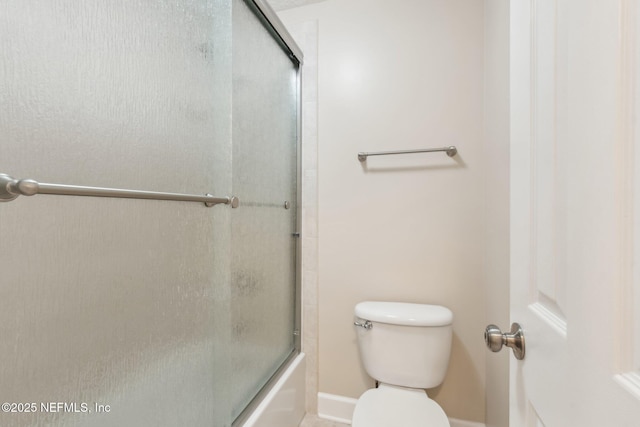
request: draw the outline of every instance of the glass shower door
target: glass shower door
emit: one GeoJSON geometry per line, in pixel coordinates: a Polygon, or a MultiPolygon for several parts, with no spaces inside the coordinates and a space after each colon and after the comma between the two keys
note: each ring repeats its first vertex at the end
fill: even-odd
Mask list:
{"type": "Polygon", "coordinates": [[[232,252],[231,261],[231,388],[232,419],[236,418],[295,349],[296,289],[297,159],[298,63],[294,63],[251,8],[243,0],[233,0],[233,131],[232,171],[233,193],[239,197],[241,205],[231,217],[232,252]]]}
{"type": "Polygon", "coordinates": [[[168,192],[239,196],[240,208],[161,201],[42,195],[0,204],[0,334],[0,402],[72,402],[109,405],[110,413],[38,412],[16,414],[0,412],[0,426],[58,425],[92,427],[119,425],[228,427],[295,349],[296,300],[297,136],[298,68],[247,2],[239,0],[73,1],[23,0],[0,2],[0,144],[2,173],[56,183],[168,192]]]}

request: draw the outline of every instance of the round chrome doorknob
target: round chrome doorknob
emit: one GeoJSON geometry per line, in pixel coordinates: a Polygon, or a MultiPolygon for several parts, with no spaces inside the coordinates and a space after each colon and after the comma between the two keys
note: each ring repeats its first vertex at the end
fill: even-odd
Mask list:
{"type": "Polygon", "coordinates": [[[502,333],[500,329],[495,325],[492,324],[486,327],[484,335],[486,346],[493,352],[497,352],[501,350],[504,345],[511,348],[516,359],[520,360],[524,359],[525,353],[525,344],[524,335],[522,329],[518,323],[512,323],[510,333],[502,333]]]}
{"type": "Polygon", "coordinates": [[[492,352],[496,352],[500,351],[503,345],[503,335],[499,327],[492,324],[487,326],[484,335],[485,342],[487,346],[492,352]]]}

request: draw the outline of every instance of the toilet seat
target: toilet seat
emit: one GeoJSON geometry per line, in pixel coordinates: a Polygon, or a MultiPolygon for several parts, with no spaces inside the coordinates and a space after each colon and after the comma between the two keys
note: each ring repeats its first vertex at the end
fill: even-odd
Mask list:
{"type": "Polygon", "coordinates": [[[434,401],[430,399],[423,390],[406,388],[381,383],[378,388],[368,390],[361,396],[356,405],[353,416],[352,427],[450,427],[448,419],[442,408],[434,401]]]}

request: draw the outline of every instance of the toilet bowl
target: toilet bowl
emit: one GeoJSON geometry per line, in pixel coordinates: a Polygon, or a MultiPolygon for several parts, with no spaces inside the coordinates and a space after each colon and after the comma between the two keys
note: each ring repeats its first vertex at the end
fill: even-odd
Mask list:
{"type": "Polygon", "coordinates": [[[423,390],[398,387],[382,383],[378,388],[367,390],[359,399],[352,418],[352,426],[361,427],[451,427],[444,411],[435,401],[431,400],[423,390]]]}
{"type": "Polygon", "coordinates": [[[424,389],[435,387],[442,383],[447,369],[451,350],[453,314],[445,307],[433,305],[391,302],[367,302],[356,304],[355,311],[359,350],[362,361],[368,374],[379,382],[378,388],[368,390],[358,399],[352,419],[352,427],[450,427],[448,418],[440,406],[428,396],[424,389]]]}

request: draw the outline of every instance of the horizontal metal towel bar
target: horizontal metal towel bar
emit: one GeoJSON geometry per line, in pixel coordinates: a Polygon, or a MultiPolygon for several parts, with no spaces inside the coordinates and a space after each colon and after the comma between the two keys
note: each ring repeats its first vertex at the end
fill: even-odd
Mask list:
{"type": "Polygon", "coordinates": [[[406,150],[400,151],[371,152],[358,152],[358,161],[362,162],[366,161],[367,157],[370,156],[388,155],[403,154],[421,153],[428,152],[445,152],[449,157],[453,157],[457,154],[457,150],[455,146],[446,147],[429,149],[406,150]]]}
{"type": "Polygon", "coordinates": [[[233,208],[238,207],[239,202],[238,198],[234,196],[228,197],[215,197],[209,194],[201,195],[145,191],[121,189],[41,183],[31,179],[26,179],[18,180],[8,175],[0,173],[0,201],[11,201],[22,195],[30,196],[38,194],[103,197],[145,199],[178,201],[199,202],[204,203],[208,208],[217,204],[229,204],[233,208]]]}

